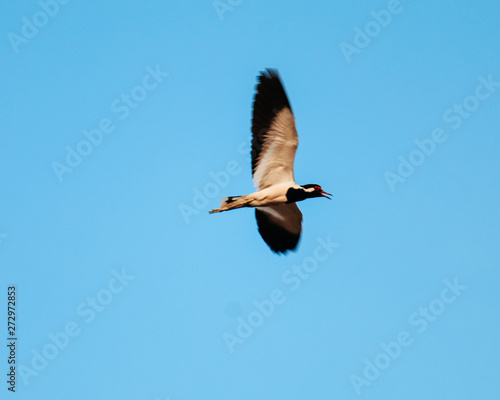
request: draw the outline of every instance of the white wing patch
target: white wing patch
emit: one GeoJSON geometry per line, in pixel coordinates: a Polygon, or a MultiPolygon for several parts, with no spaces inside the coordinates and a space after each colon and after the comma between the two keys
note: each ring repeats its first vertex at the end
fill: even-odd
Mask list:
{"type": "Polygon", "coordinates": [[[295,154],[298,144],[298,138],[295,126],[294,116],[290,109],[286,107],[279,111],[274,118],[268,131],[265,136],[262,150],[260,152],[259,157],[253,178],[254,186],[259,188],[259,190],[278,184],[288,182],[294,182],[293,167],[295,154]]]}

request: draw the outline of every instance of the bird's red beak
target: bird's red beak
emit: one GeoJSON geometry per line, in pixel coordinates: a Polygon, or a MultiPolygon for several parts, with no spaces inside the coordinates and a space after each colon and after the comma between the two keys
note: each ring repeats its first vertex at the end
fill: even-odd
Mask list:
{"type": "Polygon", "coordinates": [[[328,196],[332,196],[333,195],[323,190],[321,190],[321,196],[331,200],[332,199],[328,196]]]}

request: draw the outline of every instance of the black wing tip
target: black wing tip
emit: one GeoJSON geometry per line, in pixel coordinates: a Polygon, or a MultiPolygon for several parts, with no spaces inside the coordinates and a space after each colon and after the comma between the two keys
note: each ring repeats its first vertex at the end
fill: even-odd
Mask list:
{"type": "Polygon", "coordinates": [[[266,68],[265,70],[260,72],[259,79],[259,81],[261,81],[265,79],[280,80],[280,77],[277,69],[275,68],[266,68]]]}
{"type": "Polygon", "coordinates": [[[289,251],[290,252],[294,252],[297,251],[298,247],[297,245],[293,248],[283,250],[279,249],[274,249],[270,247],[271,250],[276,254],[281,256],[282,255],[287,255],[289,251]]]}
{"type": "Polygon", "coordinates": [[[256,86],[256,93],[254,101],[254,105],[255,107],[255,102],[260,95],[265,96],[268,102],[275,106],[275,113],[279,111],[282,107],[287,107],[291,109],[284,87],[277,69],[271,68],[267,68],[258,75],[258,82],[256,86]]]}
{"type": "Polygon", "coordinates": [[[272,223],[268,218],[265,213],[257,209],[255,209],[256,218],[260,235],[273,252],[277,254],[284,254],[288,251],[295,251],[297,247],[300,238],[300,234],[294,234],[272,223]]]}

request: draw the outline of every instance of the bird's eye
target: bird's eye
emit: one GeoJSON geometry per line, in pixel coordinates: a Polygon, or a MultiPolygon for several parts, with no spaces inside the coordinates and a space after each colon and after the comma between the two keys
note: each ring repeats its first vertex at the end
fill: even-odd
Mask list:
{"type": "Polygon", "coordinates": [[[317,190],[322,190],[320,186],[315,186],[314,189],[317,190]]]}

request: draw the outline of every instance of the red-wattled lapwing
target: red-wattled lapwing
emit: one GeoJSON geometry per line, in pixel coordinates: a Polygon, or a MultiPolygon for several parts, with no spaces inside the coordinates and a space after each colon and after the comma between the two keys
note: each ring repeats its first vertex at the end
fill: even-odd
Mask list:
{"type": "Polygon", "coordinates": [[[288,99],[277,71],[268,69],[260,75],[253,106],[252,133],[253,133],[251,155],[254,186],[258,188],[256,192],[248,195],[227,197],[223,198],[219,209],[210,210],[210,214],[245,207],[255,207],[256,216],[259,232],[264,240],[275,253],[282,253],[295,249],[300,238],[301,230],[302,214],[295,203],[312,197],[325,197],[329,199],[330,193],[324,192],[320,185],[315,184],[299,185],[294,181],[293,164],[298,141],[294,118],[288,99]]]}

